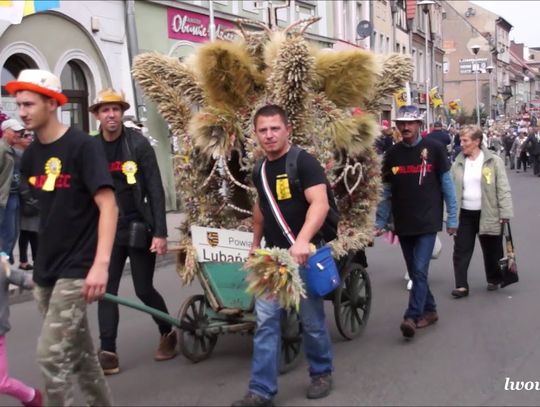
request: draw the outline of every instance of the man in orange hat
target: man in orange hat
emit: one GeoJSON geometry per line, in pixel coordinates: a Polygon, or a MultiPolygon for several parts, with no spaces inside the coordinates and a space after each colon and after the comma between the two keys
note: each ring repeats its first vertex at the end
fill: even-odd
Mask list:
{"type": "MultiPolygon", "coordinates": [[[[104,89],[99,93],[95,103],[88,108],[100,123],[100,132],[97,137],[104,149],[114,183],[119,209],[119,216],[116,235],[109,270],[108,293],[117,295],[126,259],[130,258],[131,274],[136,294],[146,305],[164,312],[168,313],[165,301],[154,287],[153,280],[156,258],[156,254],[164,254],[167,250],[167,236],[165,196],[155,153],[148,140],[136,129],[123,125],[122,121],[125,111],[131,106],[126,102],[123,94],[112,89],[104,89]]],[[[99,360],[105,374],[117,374],[120,370],[116,347],[119,319],[118,304],[100,300],[98,308],[101,348],[99,352],[99,360]]],[[[175,332],[170,324],[155,318],[160,334],[159,346],[154,357],[158,362],[175,358],[177,340],[175,332]]]]}
{"type": "Polygon", "coordinates": [[[104,295],[108,277],[108,270],[118,214],[112,181],[103,152],[98,140],[73,128],[67,128],[57,119],[57,109],[68,101],[62,91],[59,79],[50,72],[32,69],[22,71],[16,81],[7,82],[5,88],[16,100],[19,115],[27,130],[33,130],[37,138],[26,150],[22,158],[21,172],[39,200],[40,212],[39,252],[35,261],[33,277],[36,284],[34,293],[38,306],[45,318],[38,342],[37,358],[44,377],[47,405],[74,405],[71,375],[75,373],[88,405],[108,406],[112,404],[109,388],[99,364],[87,321],[86,305],[104,295]]]}

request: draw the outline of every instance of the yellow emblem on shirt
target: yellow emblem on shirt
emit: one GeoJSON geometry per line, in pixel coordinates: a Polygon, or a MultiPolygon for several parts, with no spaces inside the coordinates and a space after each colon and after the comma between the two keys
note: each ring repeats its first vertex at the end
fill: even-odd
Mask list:
{"type": "Polygon", "coordinates": [[[276,185],[277,199],[280,200],[284,200],[292,198],[291,192],[290,190],[289,181],[287,177],[287,174],[281,174],[276,177],[276,185]]]}
{"type": "Polygon", "coordinates": [[[491,180],[492,174],[491,169],[488,167],[484,167],[482,171],[483,176],[484,175],[486,182],[488,185],[491,184],[491,180]]]}
{"type": "Polygon", "coordinates": [[[42,191],[47,191],[49,192],[54,191],[57,177],[59,176],[62,168],[62,164],[60,159],[56,157],[52,157],[47,160],[45,167],[45,173],[47,176],[45,182],[42,187],[42,191]]]}
{"type": "Polygon", "coordinates": [[[136,182],[135,174],[137,173],[138,168],[137,164],[133,161],[127,161],[122,164],[122,172],[126,177],[127,183],[130,184],[135,184],[136,182]]]}

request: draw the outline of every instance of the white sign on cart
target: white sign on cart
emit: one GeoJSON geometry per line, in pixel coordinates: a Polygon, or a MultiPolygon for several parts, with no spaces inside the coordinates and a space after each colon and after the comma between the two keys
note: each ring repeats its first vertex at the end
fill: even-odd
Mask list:
{"type": "Polygon", "coordinates": [[[191,226],[192,242],[196,252],[198,262],[207,262],[211,261],[218,262],[246,262],[254,235],[250,232],[195,226],[191,226]]]}

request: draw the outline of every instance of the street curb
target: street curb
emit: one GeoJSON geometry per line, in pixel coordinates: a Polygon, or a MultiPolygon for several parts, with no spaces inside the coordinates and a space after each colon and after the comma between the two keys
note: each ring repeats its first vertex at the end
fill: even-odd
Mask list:
{"type": "MultiPolygon", "coordinates": [[[[9,291],[9,304],[11,305],[29,301],[33,299],[32,291],[20,289],[19,287],[10,284],[9,291]]],[[[156,271],[160,269],[168,266],[175,263],[176,257],[174,253],[169,253],[157,257],[155,269],[156,271]]],[[[124,267],[123,276],[131,274],[131,268],[129,262],[124,267]]]]}

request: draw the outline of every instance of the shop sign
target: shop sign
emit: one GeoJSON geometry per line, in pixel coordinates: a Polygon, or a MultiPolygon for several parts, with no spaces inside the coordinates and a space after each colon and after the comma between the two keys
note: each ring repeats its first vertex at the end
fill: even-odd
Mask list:
{"type": "MultiPolygon", "coordinates": [[[[167,8],[168,34],[168,38],[193,42],[205,42],[209,40],[210,32],[210,22],[208,16],[184,10],[173,8],[167,8]]],[[[216,39],[232,41],[236,34],[224,32],[227,30],[236,28],[232,22],[223,19],[215,18],[216,34],[216,39]]]]}
{"type": "Polygon", "coordinates": [[[482,73],[487,73],[486,68],[488,63],[486,58],[478,58],[476,59],[460,59],[459,64],[460,74],[469,74],[477,72],[482,73]]]}

